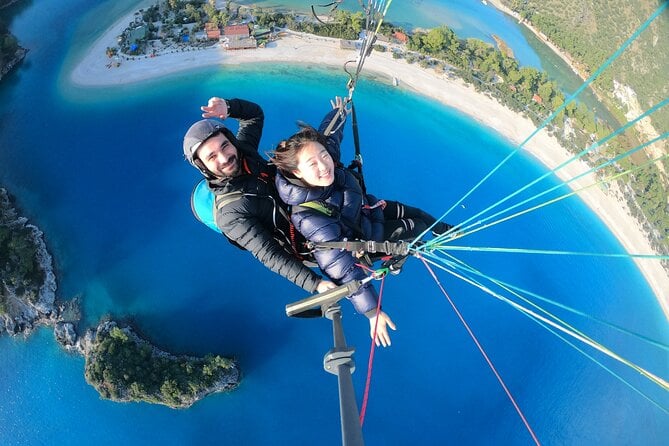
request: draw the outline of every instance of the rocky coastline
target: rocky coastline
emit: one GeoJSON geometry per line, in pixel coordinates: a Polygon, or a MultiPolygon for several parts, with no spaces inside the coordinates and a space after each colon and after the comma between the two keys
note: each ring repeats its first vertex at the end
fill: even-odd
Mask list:
{"type": "Polygon", "coordinates": [[[22,47],[18,47],[13,57],[6,61],[0,68],[0,80],[7,74],[24,59],[28,52],[28,50],[22,47]]]}
{"type": "Polygon", "coordinates": [[[2,9],[11,5],[18,2],[20,0],[0,0],[0,9],[2,9]]]}
{"type": "MultiPolygon", "coordinates": [[[[84,355],[86,380],[105,398],[120,402],[141,401],[166,405],[175,408],[186,408],[209,394],[234,390],[239,384],[241,375],[237,361],[212,355],[202,358],[183,355],[177,356],[160,349],[138,335],[132,327],[109,320],[103,320],[94,328],[87,328],[82,337],[77,334],[77,324],[81,317],[78,297],[62,302],[57,297],[57,280],[53,259],[47,248],[43,233],[16,209],[6,189],[0,187],[0,336],[4,334],[27,337],[38,327],[53,327],[55,340],[68,352],[84,355]],[[122,360],[109,355],[105,348],[109,346],[109,339],[122,342],[122,347],[126,355],[122,360]],[[144,376],[153,376],[155,382],[147,383],[142,381],[144,376]],[[176,369],[185,371],[175,376],[171,371],[176,369]],[[124,377],[110,382],[109,377],[124,377]],[[95,374],[96,370],[104,370],[104,374],[95,374]]],[[[118,344],[111,350],[119,349],[118,344]]]]}
{"type": "MultiPolygon", "coordinates": [[[[28,50],[18,45],[13,55],[4,55],[5,57],[0,56],[0,80],[22,61],[26,57],[28,50]]],[[[9,7],[20,0],[0,0],[0,10],[9,7]]],[[[16,38],[7,32],[7,35],[4,30],[0,32],[0,38],[4,38],[9,37],[11,40],[16,38]]]]}
{"type": "Polygon", "coordinates": [[[61,302],[56,299],[57,282],[52,257],[48,251],[43,234],[35,225],[29,224],[27,218],[20,215],[12,203],[8,193],[4,188],[0,188],[0,235],[10,237],[14,235],[29,247],[23,252],[34,253],[34,260],[22,258],[23,254],[9,249],[1,255],[4,264],[0,264],[0,300],[3,304],[4,311],[0,311],[0,334],[16,335],[21,334],[28,335],[38,326],[54,326],[60,322],[68,320],[76,323],[76,299],[69,302],[61,302]],[[32,262],[26,269],[36,268],[30,275],[20,273],[17,263],[32,262]]]}

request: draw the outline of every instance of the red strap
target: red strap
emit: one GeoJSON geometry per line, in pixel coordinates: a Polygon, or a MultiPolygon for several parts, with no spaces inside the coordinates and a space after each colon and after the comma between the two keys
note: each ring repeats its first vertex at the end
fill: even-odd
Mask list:
{"type": "Polygon", "coordinates": [[[381,207],[381,209],[385,209],[385,208],[387,204],[385,200],[379,200],[373,205],[363,205],[363,209],[374,209],[378,207],[381,207]]]}

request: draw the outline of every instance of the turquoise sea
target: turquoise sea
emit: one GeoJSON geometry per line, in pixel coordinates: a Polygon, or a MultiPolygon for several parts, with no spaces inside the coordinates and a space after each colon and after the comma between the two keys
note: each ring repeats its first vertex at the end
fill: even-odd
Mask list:
{"type": "MultiPolygon", "coordinates": [[[[66,73],[77,55],[123,12],[136,5],[135,1],[110,2],[41,0],[13,6],[10,27],[30,52],[25,63],[0,84],[0,183],[12,191],[27,216],[44,231],[58,269],[60,297],[82,296],[84,313],[81,329],[95,324],[105,315],[132,320],[147,338],[175,353],[231,355],[239,359],[245,377],[240,388],[230,394],[212,395],[184,411],[146,404],[120,404],[103,400],[83,379],[83,359],[61,351],[46,328],[25,339],[0,338],[0,445],[83,444],[224,444],[229,445],[340,444],[337,379],[322,369],[322,357],[332,346],[330,321],[285,318],[284,305],[306,296],[301,290],[272,273],[195,221],[190,212],[189,195],[198,175],[181,156],[181,135],[199,116],[199,107],[209,96],[240,97],[260,102],[267,116],[262,148],[267,150],[294,130],[297,119],[317,124],[329,106],[328,99],[345,91],[346,76],[337,70],[276,65],[205,69],[134,85],[90,90],[69,86],[66,73]]],[[[368,445],[525,445],[533,442],[501,387],[423,266],[412,258],[401,275],[386,280],[383,306],[399,326],[390,349],[377,350],[368,408],[363,431],[368,445]]],[[[439,277],[504,379],[543,445],[663,445],[669,437],[669,395],[630,370],[588,347],[578,345],[606,370],[515,310],[445,273],[439,277]],[[635,386],[653,402],[636,392],[625,383],[635,386]]],[[[401,90],[363,80],[355,91],[368,188],[375,194],[412,203],[440,215],[514,149],[507,141],[452,109],[401,90]]],[[[457,256],[490,275],[664,343],[669,343],[668,322],[636,266],[628,260],[500,254],[468,253],[457,256]]],[[[622,253],[623,248],[580,199],[574,198],[483,231],[468,241],[471,245],[622,253]]],[[[448,217],[459,222],[545,172],[536,161],[519,154],[448,217]]],[[[557,313],[616,352],[666,379],[669,374],[668,353],[579,317],[557,313]]],[[[343,302],[346,340],[357,348],[354,381],[359,402],[364,385],[369,344],[367,322],[343,302]]],[[[471,2],[411,2],[424,9],[460,5],[465,12],[471,2]]],[[[344,153],[352,154],[351,133],[347,132],[344,153]]],[[[474,21],[463,12],[462,22],[474,21]]]]}

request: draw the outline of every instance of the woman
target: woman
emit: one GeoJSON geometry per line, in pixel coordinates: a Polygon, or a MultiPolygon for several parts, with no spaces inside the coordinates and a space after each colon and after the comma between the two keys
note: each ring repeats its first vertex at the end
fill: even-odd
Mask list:
{"type": "MultiPolygon", "coordinates": [[[[337,98],[336,108],[325,117],[320,127],[321,131],[305,126],[297,133],[279,144],[272,156],[272,163],[277,166],[276,186],[281,199],[292,207],[291,219],[297,230],[309,240],[315,243],[357,239],[381,241],[386,240],[396,241],[414,239],[437,220],[423,211],[397,202],[378,200],[373,196],[364,194],[357,179],[351,171],[342,167],[339,161],[340,145],[343,135],[344,114],[338,113],[341,100],[337,98]],[[321,132],[333,119],[339,120],[334,127],[339,129],[326,138],[321,132]]],[[[357,311],[369,317],[371,337],[376,326],[376,343],[385,347],[391,344],[388,329],[396,330],[395,324],[385,312],[377,310],[378,295],[372,284],[368,282],[349,298],[357,311]]],[[[315,251],[315,257],[320,267],[333,282],[340,284],[365,278],[366,274],[358,265],[359,261],[352,252],[334,249],[315,251]]],[[[444,233],[452,226],[439,222],[434,225],[433,232],[444,233]]]]}

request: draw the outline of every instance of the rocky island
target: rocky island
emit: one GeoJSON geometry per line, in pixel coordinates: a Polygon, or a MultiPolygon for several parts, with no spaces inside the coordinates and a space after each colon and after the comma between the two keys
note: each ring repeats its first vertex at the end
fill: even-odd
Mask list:
{"type": "Polygon", "coordinates": [[[228,391],[237,387],[241,378],[237,362],[217,355],[208,355],[202,358],[183,355],[176,356],[159,349],[143,339],[129,326],[122,327],[113,321],[103,321],[95,330],[89,329],[83,337],[76,342],[75,348],[85,356],[85,379],[105,398],[120,402],[141,401],[166,405],[173,408],[187,408],[200,399],[212,393],[228,391]]]}
{"type": "MultiPolygon", "coordinates": [[[[28,50],[20,46],[17,40],[9,31],[4,23],[0,22],[0,80],[23,60],[27,54],[28,50]]],[[[0,9],[10,6],[12,4],[17,2],[19,0],[0,0],[0,9]]]]}
{"type": "Polygon", "coordinates": [[[104,319],[96,328],[89,328],[81,338],[77,333],[76,325],[80,318],[78,298],[61,302],[56,297],[57,283],[52,257],[47,249],[42,232],[18,212],[6,190],[0,187],[0,333],[29,335],[38,326],[53,326],[56,340],[67,350],[85,356],[85,379],[106,399],[125,402],[138,401],[161,404],[174,408],[185,408],[211,393],[229,391],[239,386],[240,374],[237,362],[217,355],[208,355],[202,358],[184,355],[176,356],[158,348],[139,336],[131,326],[104,319]]]}

